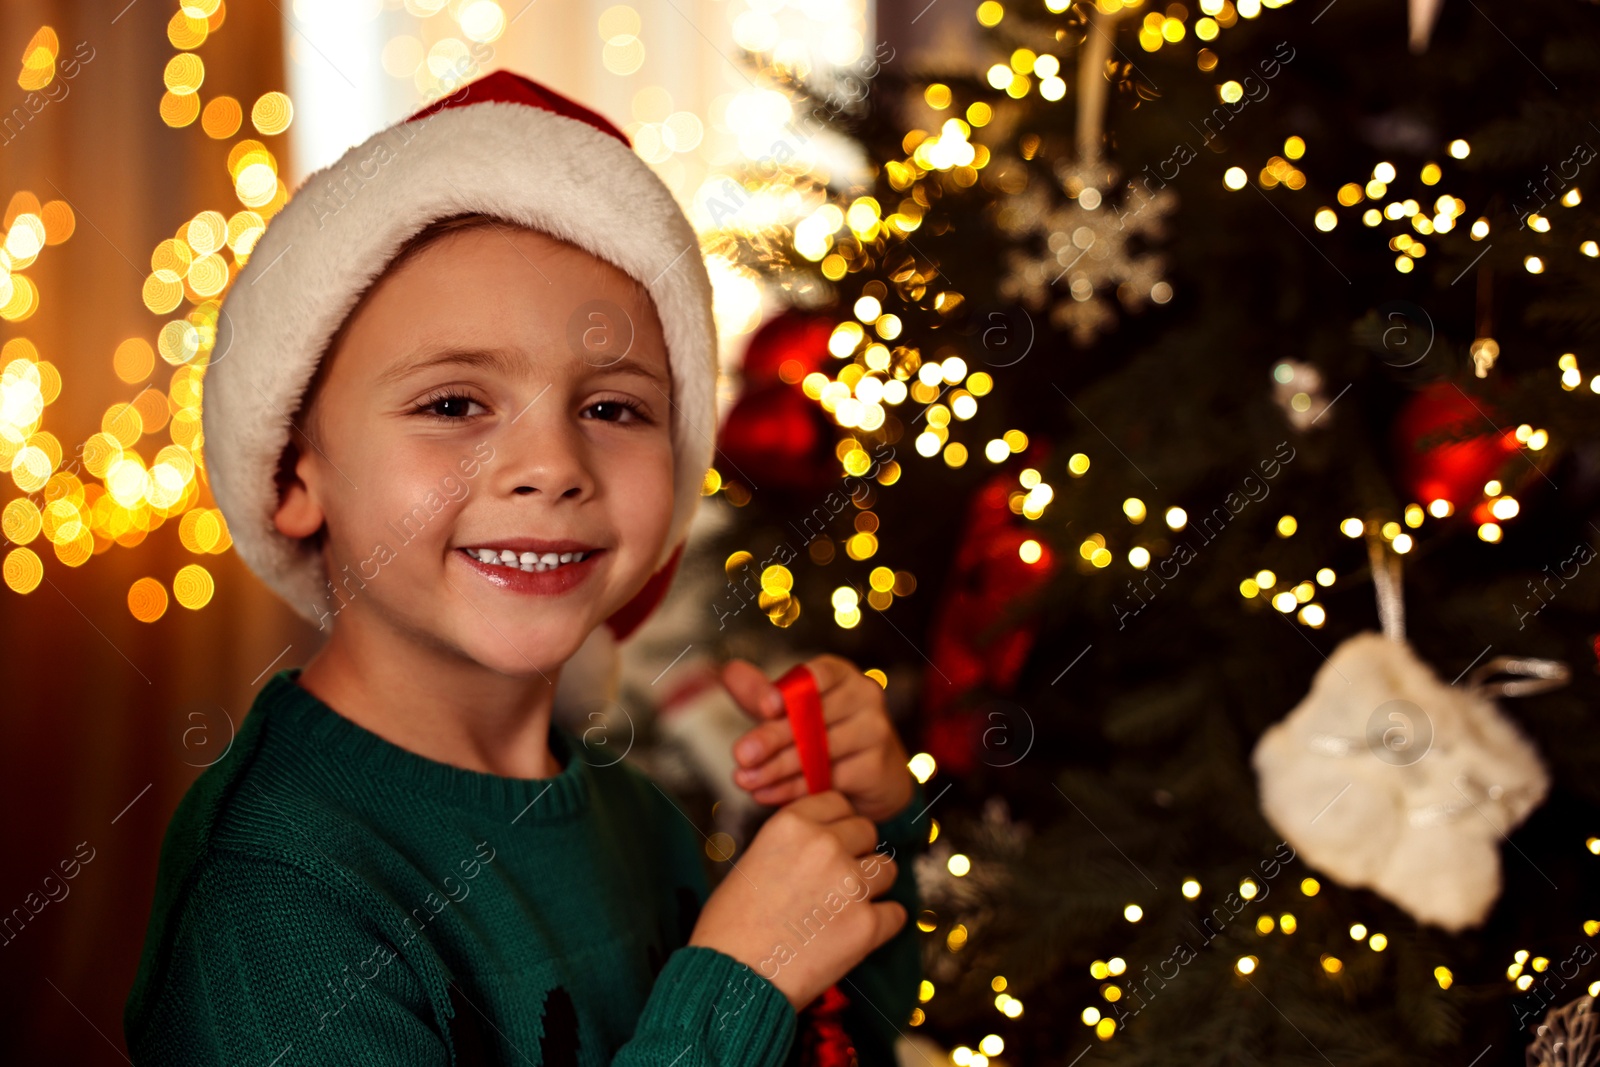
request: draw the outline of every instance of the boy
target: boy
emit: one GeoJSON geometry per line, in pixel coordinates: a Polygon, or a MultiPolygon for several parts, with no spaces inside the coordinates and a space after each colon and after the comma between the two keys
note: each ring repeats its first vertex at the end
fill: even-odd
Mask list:
{"type": "Polygon", "coordinates": [[[920,978],[911,859],[925,844],[923,797],[873,681],[832,656],[811,661],[823,698],[835,788],[808,797],[777,690],[751,663],[729,663],[723,682],[759,723],[736,743],[739,785],[778,809],[709,896],[696,828],[652,781],[552,721],[552,697],[563,666],[604,630],[624,637],[666,591],[711,454],[715,353],[708,281],[692,230],[665,188],[606,120],[523,77],[499,71],[373,138],[306,185],[366,158],[382,163],[336,213],[297,196],[276,217],[229,291],[207,375],[203,413],[208,479],[243,560],[329,638],[307,666],[277,671],[259,693],[230,753],[196,780],[168,827],[141,967],[124,1015],[134,1063],[776,1065],[817,1051],[796,1016],[836,982],[850,1003],[842,1020],[863,1065],[890,1064],[920,978]]]}

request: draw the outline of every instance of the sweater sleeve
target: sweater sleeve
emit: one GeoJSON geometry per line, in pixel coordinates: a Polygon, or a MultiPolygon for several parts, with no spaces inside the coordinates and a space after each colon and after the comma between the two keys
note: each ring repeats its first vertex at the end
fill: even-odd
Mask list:
{"type": "Polygon", "coordinates": [[[714,948],[684,945],[671,953],[662,967],[639,1018],[633,1037],[616,1051],[611,1067],[696,1067],[714,1065],[746,1067],[778,1067],[788,1055],[796,1030],[796,1012],[778,987],[744,963],[714,948]]]}
{"type": "Polygon", "coordinates": [[[662,846],[662,869],[668,882],[686,888],[693,901],[692,914],[680,914],[676,945],[666,958],[637,1021],[633,1037],[617,1050],[612,1067],[735,1067],[779,1067],[787,1061],[797,1033],[797,1013],[775,984],[743,962],[709,946],[687,945],[696,916],[711,892],[696,827],[661,787],[640,774],[641,791],[650,798],[655,838],[662,846]]]}
{"type": "Polygon", "coordinates": [[[860,1067],[895,1067],[895,1043],[908,1026],[908,1021],[917,1002],[922,977],[920,933],[916,923],[922,905],[915,877],[915,859],[927,850],[929,822],[923,785],[914,779],[913,796],[905,808],[888,820],[877,824],[883,853],[898,864],[896,880],[879,901],[896,900],[906,907],[907,921],[891,939],[878,947],[840,981],[839,988],[850,1000],[842,1024],[855,1041],[860,1067]]]}
{"type": "Polygon", "coordinates": [[[446,1039],[435,1024],[436,1012],[414,970],[367,917],[309,873],[287,863],[231,857],[211,860],[194,886],[175,925],[158,993],[146,1019],[126,1034],[134,1064],[325,1063],[445,1067],[452,1061],[446,1039]]]}
{"type": "MultiPolygon", "coordinates": [[[[740,961],[708,947],[684,945],[672,953],[659,973],[632,1040],[618,1051],[613,1067],[664,1067],[688,1051],[677,1065],[730,1064],[770,1067],[794,1063],[799,1052],[799,1017],[782,992],[769,980],[740,961]]],[[[916,919],[921,906],[912,861],[927,849],[927,823],[923,785],[914,781],[913,795],[905,809],[878,825],[882,853],[898,863],[896,882],[877,900],[897,900],[907,909],[907,922],[893,937],[871,953],[839,982],[839,989],[851,1000],[842,1023],[856,1044],[860,1067],[895,1067],[894,1047],[916,1004],[922,972],[916,919]]],[[[710,894],[691,823],[668,799],[658,806],[658,829],[701,905],[710,894]]]]}

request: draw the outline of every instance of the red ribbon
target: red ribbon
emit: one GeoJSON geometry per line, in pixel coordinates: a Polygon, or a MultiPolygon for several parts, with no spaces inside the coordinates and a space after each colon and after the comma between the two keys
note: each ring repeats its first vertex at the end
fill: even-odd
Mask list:
{"type": "MultiPolygon", "coordinates": [[[[804,664],[799,664],[775,681],[783,700],[809,793],[813,794],[831,789],[831,764],[821,699],[814,673],[804,664]]],[[[843,1016],[850,1001],[835,984],[802,1010],[799,1021],[800,1031],[798,1062],[802,1067],[856,1067],[857,1057],[853,1042],[842,1026],[843,1016]]]]}
{"type": "Polygon", "coordinates": [[[776,680],[792,730],[808,792],[813,794],[831,789],[831,765],[821,699],[814,673],[804,664],[799,664],[776,680]]]}

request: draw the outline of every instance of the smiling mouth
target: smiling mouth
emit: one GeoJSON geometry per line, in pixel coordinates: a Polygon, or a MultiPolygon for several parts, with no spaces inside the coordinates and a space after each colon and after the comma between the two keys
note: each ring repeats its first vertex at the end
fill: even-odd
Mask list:
{"type": "Polygon", "coordinates": [[[574,552],[546,553],[527,552],[517,553],[509,549],[499,550],[488,548],[463,548],[459,550],[483,563],[531,573],[542,573],[559,569],[569,564],[582,562],[596,554],[598,550],[574,552]]]}

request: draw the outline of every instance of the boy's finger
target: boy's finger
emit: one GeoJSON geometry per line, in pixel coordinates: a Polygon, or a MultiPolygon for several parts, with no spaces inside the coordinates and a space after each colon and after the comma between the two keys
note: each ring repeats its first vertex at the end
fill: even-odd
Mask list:
{"type": "Polygon", "coordinates": [[[782,698],[777,688],[757,666],[743,659],[732,659],[723,666],[721,673],[722,682],[730,694],[743,710],[760,718],[773,719],[783,714],[782,698]]]}
{"type": "MultiPolygon", "coordinates": [[[[828,828],[838,839],[850,857],[862,857],[874,852],[880,840],[877,828],[871,821],[858,815],[835,821],[828,828]]],[[[862,866],[871,866],[870,862],[862,866]]]]}
{"type": "MultiPolygon", "coordinates": [[[[735,772],[735,781],[747,788],[755,788],[778,781],[801,772],[798,750],[791,745],[785,745],[756,765],[741,764],[735,772]]],[[[742,740],[735,747],[736,759],[743,750],[738,747],[742,740]]]]}
{"type": "Polygon", "coordinates": [[[861,671],[853,662],[838,656],[824,654],[807,662],[817,680],[819,691],[825,699],[843,701],[854,707],[883,704],[883,688],[878,682],[861,671]]]}
{"type": "Polygon", "coordinates": [[[824,654],[807,661],[807,665],[811,670],[816,679],[819,693],[826,695],[832,690],[847,683],[860,673],[854,665],[841,657],[824,654]]]}
{"type": "MultiPolygon", "coordinates": [[[[865,677],[848,661],[836,656],[823,655],[804,662],[816,683],[818,695],[822,701],[825,721],[831,723],[860,709],[863,696],[869,697],[878,691],[875,683],[865,677]],[[857,683],[862,683],[857,690],[857,683]]],[[[779,692],[779,708],[781,712],[781,692],[779,692]]],[[[778,687],[774,684],[772,688],[776,692],[778,687]]]]}
{"type": "Polygon", "coordinates": [[[816,794],[807,794],[793,801],[791,805],[794,811],[820,824],[830,823],[841,818],[851,817],[855,814],[853,805],[838,789],[832,789],[816,794]]]}
{"type": "Polygon", "coordinates": [[[866,854],[858,861],[863,874],[872,886],[874,897],[891,888],[898,875],[899,865],[894,858],[892,850],[887,853],[879,851],[875,848],[870,854],[866,854]]]}
{"type": "MultiPolygon", "coordinates": [[[[773,722],[753,728],[735,742],[735,757],[741,765],[740,782],[755,785],[802,771],[798,751],[792,744],[792,729],[781,729],[789,724],[773,722]],[[752,738],[757,748],[746,748],[746,738],[752,738]],[[745,758],[746,752],[754,752],[753,763],[745,758]]],[[[836,767],[841,760],[879,745],[882,736],[868,716],[852,715],[828,724],[826,733],[830,758],[836,767]]]]}
{"type": "Polygon", "coordinates": [[[743,767],[753,767],[758,766],[793,743],[793,729],[785,716],[751,728],[734,743],[733,750],[736,761],[743,767]]]}
{"type": "MultiPolygon", "coordinates": [[[[779,710],[769,715],[760,711],[769,721],[748,731],[733,744],[733,757],[742,766],[756,766],[771,757],[786,745],[794,744],[794,730],[789,725],[789,716],[782,707],[782,696],[778,696],[779,710]]],[[[826,723],[830,751],[834,742],[834,728],[840,723],[856,718],[864,705],[844,693],[833,693],[822,700],[822,721],[826,723]]]]}
{"type": "MultiPolygon", "coordinates": [[[[872,742],[872,716],[861,713],[863,706],[835,692],[823,700],[823,715],[830,754],[834,758],[856,751],[872,742]]],[[[767,722],[753,728],[736,741],[734,747],[735,758],[742,766],[751,767],[759,765],[793,743],[793,730],[786,716],[781,711],[767,722]]]]}
{"type": "Polygon", "coordinates": [[[869,714],[850,714],[828,723],[827,734],[830,758],[836,765],[842,760],[862,751],[880,749],[884,740],[884,718],[869,714]]]}
{"type": "Polygon", "coordinates": [[[799,775],[774,784],[746,790],[757,803],[769,806],[780,806],[804,796],[808,795],[805,782],[799,775]]]}
{"type": "Polygon", "coordinates": [[[908,911],[899,901],[889,900],[876,902],[871,905],[873,915],[878,924],[874,937],[874,947],[884,944],[903,928],[908,918],[908,911]]]}

